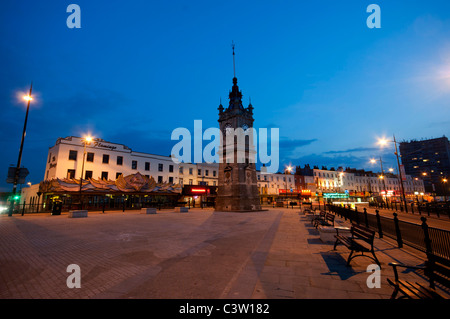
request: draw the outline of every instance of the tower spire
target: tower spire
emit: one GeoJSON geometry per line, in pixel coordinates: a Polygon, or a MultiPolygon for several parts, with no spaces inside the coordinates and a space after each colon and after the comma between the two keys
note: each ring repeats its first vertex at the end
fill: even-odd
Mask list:
{"type": "Polygon", "coordinates": [[[231,46],[232,46],[233,62],[233,66],[234,78],[236,78],[235,67],[235,45],[233,41],[232,42],[231,46]]]}

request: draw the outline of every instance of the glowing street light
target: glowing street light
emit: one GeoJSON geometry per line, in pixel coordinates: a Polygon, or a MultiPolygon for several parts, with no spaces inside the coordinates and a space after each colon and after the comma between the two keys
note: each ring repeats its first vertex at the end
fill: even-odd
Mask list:
{"type": "MultiPolygon", "coordinates": [[[[383,165],[382,164],[383,162],[380,156],[379,160],[381,168],[381,175],[378,177],[383,181],[383,185],[385,196],[385,200],[387,206],[387,192],[385,184],[384,175],[383,165]]],[[[376,163],[377,160],[373,158],[369,161],[373,164],[376,163]]]]}
{"type": "Polygon", "coordinates": [[[288,170],[289,174],[290,174],[293,168],[293,167],[289,165],[289,166],[286,167],[285,172],[285,177],[286,193],[286,200],[287,198],[287,175],[286,173],[288,170]]]}
{"type": "MultiPolygon", "coordinates": [[[[30,86],[29,94],[23,97],[26,102],[27,100],[27,108],[25,117],[23,130],[19,152],[17,164],[14,177],[12,193],[13,198],[14,198],[16,194],[19,175],[22,157],[23,147],[26,134],[26,128],[27,124],[30,105],[30,103],[32,99],[32,82],[30,86]]],[[[8,216],[12,216],[13,210],[14,201],[12,201],[10,209],[8,216]]]]}
{"type": "Polygon", "coordinates": [[[387,146],[389,142],[390,142],[394,143],[395,147],[395,151],[394,153],[396,156],[398,168],[399,177],[400,185],[401,185],[402,197],[405,209],[405,212],[409,212],[407,207],[405,194],[403,182],[402,172],[400,168],[400,164],[397,146],[398,142],[396,142],[395,136],[394,134],[393,139],[394,140],[389,140],[385,138],[382,138],[378,139],[378,144],[382,147],[387,146]]]}
{"type": "Polygon", "coordinates": [[[444,186],[443,189],[444,187],[444,202],[448,201],[447,200],[446,196],[447,194],[447,184],[445,184],[449,181],[448,180],[447,178],[443,178],[442,181],[442,182],[444,186]]]}

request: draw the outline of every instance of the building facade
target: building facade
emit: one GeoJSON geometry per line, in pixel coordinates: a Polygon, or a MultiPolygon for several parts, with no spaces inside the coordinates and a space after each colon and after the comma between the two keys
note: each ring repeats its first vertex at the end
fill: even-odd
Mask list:
{"type": "Polygon", "coordinates": [[[406,174],[410,175],[415,178],[419,178],[424,180],[425,188],[427,192],[434,193],[441,196],[448,195],[449,187],[449,183],[447,181],[450,176],[450,143],[447,137],[445,137],[417,141],[401,142],[399,147],[401,155],[401,161],[404,166],[406,174]]]}
{"type": "MultiPolygon", "coordinates": [[[[183,202],[190,206],[200,207],[204,204],[215,206],[219,179],[220,164],[196,163],[174,163],[171,157],[134,151],[126,145],[95,139],[89,144],[84,145],[82,138],[72,136],[64,138],[59,138],[53,146],[49,148],[43,182],[49,184],[59,180],[60,187],[66,189],[78,187],[82,171],[83,183],[89,182],[95,186],[113,190],[116,184],[120,186],[132,178],[150,183],[158,189],[157,184],[162,189],[172,189],[170,193],[153,192],[152,194],[141,192],[129,193],[105,192],[97,194],[101,197],[91,200],[97,204],[103,201],[104,196],[108,196],[108,201],[117,207],[127,200],[133,202],[152,195],[163,201],[168,197],[173,198],[172,202],[183,202]]],[[[328,169],[305,165],[304,169],[298,166],[295,173],[268,173],[263,166],[260,171],[255,170],[255,184],[259,204],[271,204],[276,202],[297,201],[307,202],[345,197],[349,200],[366,201],[375,198],[388,198],[392,201],[400,201],[401,187],[398,176],[386,172],[381,179],[379,173],[348,168],[328,169]]],[[[424,181],[420,178],[407,175],[403,183],[406,196],[410,201],[425,193],[424,181]]],[[[39,187],[34,185],[23,189],[23,199],[28,203],[45,202],[45,198],[38,197],[39,187]]],[[[88,194],[92,194],[91,185],[82,185],[88,194]]],[[[63,194],[59,192],[56,197],[60,201],[63,194]]]]}

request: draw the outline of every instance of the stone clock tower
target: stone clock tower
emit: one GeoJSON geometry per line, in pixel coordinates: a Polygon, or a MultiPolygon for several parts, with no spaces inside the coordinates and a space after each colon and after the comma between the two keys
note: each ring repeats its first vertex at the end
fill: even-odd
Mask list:
{"type": "MultiPolygon", "coordinates": [[[[223,156],[223,160],[219,164],[218,189],[215,211],[235,211],[240,212],[261,211],[260,199],[258,193],[255,163],[255,149],[252,137],[246,136],[250,132],[253,127],[253,108],[250,101],[248,108],[244,108],[242,104],[242,93],[239,89],[236,76],[234,76],[232,89],[229,94],[229,105],[225,110],[221,103],[218,108],[219,112],[219,125],[223,136],[219,150],[223,156]],[[243,138],[239,139],[235,132],[240,127],[244,133],[243,138]],[[232,150],[231,157],[229,151],[232,150]]],[[[234,62],[234,45],[233,47],[233,64],[234,62]]]]}

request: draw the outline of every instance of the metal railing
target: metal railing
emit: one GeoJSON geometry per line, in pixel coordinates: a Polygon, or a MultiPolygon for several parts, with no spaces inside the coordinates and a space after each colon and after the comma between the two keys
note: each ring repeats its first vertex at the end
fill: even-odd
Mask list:
{"type": "Polygon", "coordinates": [[[421,217],[422,224],[417,224],[400,220],[398,218],[397,213],[393,213],[393,218],[381,217],[377,209],[375,215],[367,213],[366,208],[361,213],[356,209],[354,210],[348,207],[343,206],[327,205],[326,208],[337,215],[356,224],[365,226],[377,232],[379,237],[387,236],[397,241],[398,247],[402,248],[404,244],[419,250],[428,254],[434,254],[450,260],[450,231],[433,227],[429,227],[426,222],[426,217],[421,217]]]}
{"type": "MultiPolygon", "coordinates": [[[[408,204],[408,208],[407,212],[409,213],[429,216],[433,215],[434,217],[443,218],[450,218],[450,200],[445,202],[431,202],[433,203],[425,202],[415,202],[408,204]]],[[[403,212],[406,211],[402,203],[392,202],[370,202],[369,206],[377,208],[403,212]]]]}

